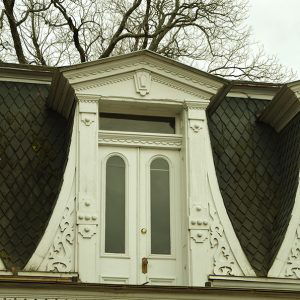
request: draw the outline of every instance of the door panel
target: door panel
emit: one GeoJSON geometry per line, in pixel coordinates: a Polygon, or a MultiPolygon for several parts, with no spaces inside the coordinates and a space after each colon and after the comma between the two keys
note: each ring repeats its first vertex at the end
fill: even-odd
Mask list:
{"type": "MultiPolygon", "coordinates": [[[[147,233],[143,237],[144,241],[140,246],[140,262],[143,257],[147,257],[148,261],[148,272],[142,276],[140,281],[149,282],[149,284],[168,285],[180,284],[181,280],[180,276],[182,272],[178,272],[181,264],[180,257],[181,259],[180,239],[181,241],[180,202],[180,168],[179,151],[152,149],[141,149],[139,166],[140,168],[140,188],[139,192],[141,201],[140,202],[140,215],[139,213],[140,226],[147,229],[147,233]],[[165,201],[169,193],[169,229],[163,217],[166,217],[166,205],[161,206],[160,216],[151,216],[151,205],[152,211],[159,209],[159,204],[154,202],[158,200],[152,198],[156,196],[157,189],[162,189],[159,191],[165,195],[159,197],[159,201],[165,201]],[[161,238],[170,239],[167,241],[163,239],[161,245],[151,245],[151,241],[155,242],[151,237],[152,234],[151,229],[155,230],[154,234],[158,235],[156,222],[160,222],[162,226],[162,231],[161,238]],[[166,164],[169,168],[168,176],[159,174],[166,172],[166,164]],[[165,165],[155,163],[160,161],[165,162],[165,165]],[[151,220],[156,223],[151,225],[151,220]],[[170,228],[169,238],[167,233],[170,228]],[[153,173],[151,175],[151,165],[153,173]],[[161,181],[161,185],[156,181],[161,181]],[[151,190],[151,184],[154,185],[151,190]],[[153,207],[157,206],[154,210],[153,207]]],[[[155,239],[160,239],[156,235],[155,239]]]]}
{"type": "MultiPolygon", "coordinates": [[[[98,258],[97,268],[100,275],[99,282],[106,283],[119,283],[136,284],[136,258],[137,254],[136,251],[137,247],[136,232],[137,225],[136,224],[136,200],[137,161],[136,149],[112,147],[99,147],[100,169],[100,193],[101,197],[100,206],[101,223],[100,230],[100,235],[98,241],[98,247],[100,254],[98,258]],[[106,180],[110,175],[106,173],[107,171],[107,163],[109,159],[116,156],[122,158],[125,164],[125,228],[121,229],[125,231],[125,253],[110,253],[109,251],[105,251],[105,241],[109,238],[105,236],[106,228],[106,224],[111,224],[110,220],[106,221],[107,212],[106,201],[109,200],[106,196],[107,191],[106,180]]],[[[120,211],[115,213],[120,216],[120,211]]]]}
{"type": "MultiPolygon", "coordinates": [[[[147,284],[166,285],[181,284],[181,256],[180,187],[180,169],[179,150],[166,150],[101,146],[99,149],[101,185],[100,190],[101,197],[100,210],[102,221],[100,231],[100,237],[98,241],[100,252],[97,265],[100,282],[109,283],[147,284]],[[120,173],[124,171],[118,164],[119,159],[111,159],[117,156],[123,159],[125,166],[125,253],[105,253],[105,242],[111,238],[104,235],[110,232],[104,225],[110,226],[112,232],[123,226],[114,222],[122,221],[122,217],[111,216],[111,220],[105,220],[113,214],[112,208],[116,208],[116,215],[123,216],[117,209],[124,207],[118,203],[120,195],[117,191],[111,191],[106,185],[106,180],[116,181],[116,190],[123,184],[121,180],[107,172],[107,161],[117,162],[111,166],[113,172],[120,167],[120,173]],[[111,205],[106,203],[112,195],[116,195],[111,205]]],[[[110,241],[115,249],[119,249],[116,241],[110,241]]]]}

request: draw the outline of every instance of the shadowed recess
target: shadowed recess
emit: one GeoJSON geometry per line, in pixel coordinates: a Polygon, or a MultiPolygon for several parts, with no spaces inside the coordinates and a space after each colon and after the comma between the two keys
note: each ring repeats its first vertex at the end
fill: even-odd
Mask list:
{"type": "Polygon", "coordinates": [[[71,127],[72,120],[68,121],[49,109],[45,105],[49,90],[47,85],[24,83],[0,82],[0,256],[5,265],[9,270],[13,267],[18,270],[23,268],[32,255],[45,230],[53,209],[61,187],[64,170],[67,159],[71,133],[71,127]]]}
{"type": "Polygon", "coordinates": [[[256,117],[269,103],[268,101],[237,98],[225,98],[209,119],[209,126],[215,164],[219,186],[228,214],[241,245],[251,265],[258,276],[266,276],[272,259],[270,251],[273,244],[273,226],[275,218],[279,215],[280,202],[278,198],[278,190],[280,183],[280,171],[278,167],[280,159],[278,146],[280,142],[278,135],[270,126],[256,121],[256,117]]]}
{"type": "Polygon", "coordinates": [[[279,134],[279,147],[280,163],[279,167],[281,175],[280,187],[278,190],[278,197],[280,202],[279,213],[274,221],[273,239],[273,243],[271,251],[271,254],[274,260],[284,238],[291,216],[292,211],[294,204],[299,181],[300,157],[300,114],[299,112],[279,134]]]}

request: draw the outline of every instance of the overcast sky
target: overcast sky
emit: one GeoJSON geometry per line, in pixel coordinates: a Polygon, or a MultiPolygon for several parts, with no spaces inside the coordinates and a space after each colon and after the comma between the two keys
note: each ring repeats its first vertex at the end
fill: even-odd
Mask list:
{"type": "Polygon", "coordinates": [[[249,22],[252,28],[254,37],[263,44],[266,52],[270,54],[276,54],[281,63],[297,71],[297,79],[300,79],[300,0],[249,0],[250,10],[249,22]]]}

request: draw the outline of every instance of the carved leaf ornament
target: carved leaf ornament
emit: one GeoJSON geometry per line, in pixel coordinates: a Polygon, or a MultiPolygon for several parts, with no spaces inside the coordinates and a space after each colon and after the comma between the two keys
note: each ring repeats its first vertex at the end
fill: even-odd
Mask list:
{"type": "Polygon", "coordinates": [[[296,238],[294,244],[292,248],[289,256],[287,262],[286,272],[285,273],[286,277],[300,278],[300,225],[298,225],[298,227],[296,231],[296,238]]]}
{"type": "Polygon", "coordinates": [[[214,208],[210,204],[210,214],[213,221],[212,222],[210,228],[210,242],[211,248],[217,248],[213,258],[214,264],[213,273],[216,275],[228,275],[237,276],[238,274],[236,267],[235,260],[232,254],[229,246],[224,235],[224,231],[222,226],[219,220],[217,213],[214,208]]]}
{"type": "Polygon", "coordinates": [[[57,234],[49,252],[47,268],[48,271],[57,272],[68,272],[72,271],[73,259],[73,253],[72,249],[74,241],[74,219],[73,212],[74,214],[74,209],[68,206],[66,208],[58,229],[57,234]]]}

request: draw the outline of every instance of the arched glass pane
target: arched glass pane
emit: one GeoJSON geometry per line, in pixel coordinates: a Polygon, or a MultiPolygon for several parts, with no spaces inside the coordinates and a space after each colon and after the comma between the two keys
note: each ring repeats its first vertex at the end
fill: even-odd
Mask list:
{"type": "Polygon", "coordinates": [[[106,171],[106,200],[105,223],[105,252],[110,253],[125,253],[125,164],[122,158],[118,156],[112,156],[107,160],[106,171]]]}
{"type": "Polygon", "coordinates": [[[151,201],[151,254],[171,254],[170,227],[170,194],[169,171],[169,164],[165,159],[161,158],[157,158],[152,162],[150,167],[151,201]]]}

